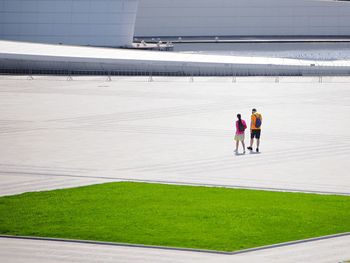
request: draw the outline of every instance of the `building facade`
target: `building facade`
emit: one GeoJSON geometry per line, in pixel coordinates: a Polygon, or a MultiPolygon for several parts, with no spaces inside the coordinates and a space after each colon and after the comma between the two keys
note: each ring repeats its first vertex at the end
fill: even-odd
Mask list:
{"type": "Polygon", "coordinates": [[[132,44],[136,16],[138,4],[138,0],[0,0],[0,40],[10,40],[32,42],[74,45],[109,46],[116,47],[128,46],[132,44]]]}
{"type": "Polygon", "coordinates": [[[135,36],[155,37],[162,36],[178,37],[183,36],[225,36],[350,36],[350,1],[321,0],[211,0],[140,0],[139,8],[136,23],[135,36]]]}

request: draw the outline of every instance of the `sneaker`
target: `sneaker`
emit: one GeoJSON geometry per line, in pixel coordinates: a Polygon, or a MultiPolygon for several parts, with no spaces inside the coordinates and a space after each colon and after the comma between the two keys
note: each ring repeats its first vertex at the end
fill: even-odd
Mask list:
{"type": "Polygon", "coordinates": [[[259,148],[256,148],[256,152],[259,152],[259,148]]]}
{"type": "Polygon", "coordinates": [[[252,147],[247,147],[248,150],[252,151],[253,150],[252,147]]]}

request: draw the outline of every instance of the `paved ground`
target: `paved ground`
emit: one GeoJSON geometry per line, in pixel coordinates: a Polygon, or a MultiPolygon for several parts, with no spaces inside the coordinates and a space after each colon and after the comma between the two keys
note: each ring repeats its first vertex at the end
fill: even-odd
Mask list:
{"type": "Polygon", "coordinates": [[[254,262],[265,263],[275,262],[282,263],[293,263],[297,262],[318,263],[338,263],[350,259],[350,236],[333,239],[264,250],[234,255],[225,255],[166,250],[143,248],[112,246],[56,242],[50,241],[21,240],[0,238],[0,262],[7,262],[16,263],[23,262],[32,263],[43,262],[47,263],[62,262],[79,262],[83,263],[104,262],[130,262],[134,263],[143,262],[171,263],[176,262],[182,263],[207,262],[227,263],[231,262],[238,263],[250,263],[254,262]]]}
{"type": "Polygon", "coordinates": [[[30,191],[59,188],[110,181],[129,180],[155,181],[173,183],[219,185],[223,186],[350,194],[350,178],[346,172],[350,167],[347,156],[350,152],[350,124],[347,120],[350,113],[349,86],[350,78],[222,78],[194,78],[193,82],[188,78],[154,78],[154,82],[147,82],[148,78],[116,78],[109,82],[102,78],[74,78],[73,82],[62,78],[36,77],[33,81],[23,77],[2,77],[0,79],[0,196],[30,191]],[[255,106],[264,117],[261,154],[249,154],[234,156],[233,151],[233,121],[238,111],[248,120],[250,111],[255,106]]]}
{"type": "Polygon", "coordinates": [[[193,84],[186,78],[168,82],[162,81],[146,82],[142,79],[120,79],[109,82],[94,80],[55,81],[49,78],[38,80],[15,80],[3,77],[0,81],[0,143],[1,147],[0,164],[1,183],[0,194],[10,194],[28,191],[70,186],[82,183],[90,184],[98,181],[128,179],[181,183],[222,185],[244,187],[271,188],[307,191],[333,192],[350,194],[350,178],[345,171],[349,171],[350,136],[348,132],[350,125],[346,118],[350,115],[349,85],[350,78],[334,79],[322,79],[332,83],[319,83],[317,78],[283,78],[276,84],[274,78],[237,79],[237,83],[232,83],[232,79],[194,79],[193,84]],[[242,113],[244,119],[249,119],[251,107],[256,107],[264,116],[262,136],[261,154],[233,155],[233,123],[236,113],[242,113]]]}

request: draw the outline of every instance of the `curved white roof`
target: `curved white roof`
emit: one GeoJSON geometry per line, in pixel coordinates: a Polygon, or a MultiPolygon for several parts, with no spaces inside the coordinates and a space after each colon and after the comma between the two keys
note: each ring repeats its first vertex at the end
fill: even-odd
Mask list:
{"type": "Polygon", "coordinates": [[[243,71],[265,74],[277,73],[294,74],[316,74],[319,72],[330,74],[350,74],[350,60],[307,60],[284,58],[260,57],[215,55],[195,54],[190,54],[171,52],[147,51],[124,49],[100,48],[42,44],[26,43],[6,41],[0,41],[0,63],[1,67],[5,68],[11,64],[11,61],[16,61],[17,68],[29,67],[49,69],[50,65],[54,68],[59,67],[59,62],[63,68],[69,66],[69,70],[101,70],[101,67],[107,70],[114,71],[121,71],[125,69],[139,71],[158,71],[156,72],[183,71],[191,74],[215,72],[219,74],[235,74],[235,71],[242,75],[243,71]],[[45,64],[40,67],[40,62],[45,64]]]}

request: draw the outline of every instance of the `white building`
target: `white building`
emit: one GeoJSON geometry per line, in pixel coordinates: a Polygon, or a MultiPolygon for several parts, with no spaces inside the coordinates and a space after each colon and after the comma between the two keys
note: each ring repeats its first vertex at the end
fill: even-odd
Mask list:
{"type": "Polygon", "coordinates": [[[95,74],[184,75],[200,76],[205,75],[224,75],[228,76],[245,75],[350,75],[350,62],[348,58],[330,59],[283,58],[264,56],[259,57],[238,55],[234,56],[177,53],[173,52],[152,52],[132,50],[90,47],[73,47],[68,45],[83,45],[117,47],[128,46],[132,44],[134,33],[136,14],[138,12],[136,24],[136,36],[160,37],[165,36],[191,36],[195,37],[206,36],[326,36],[350,36],[350,2],[326,0],[175,0],[0,0],[0,73],[41,74],[95,74]],[[47,44],[23,43],[17,41],[45,43],[47,44]],[[138,1],[141,5],[138,11],[138,1]],[[60,43],[64,45],[49,45],[60,43]]]}
{"type": "Polygon", "coordinates": [[[320,0],[203,0],[140,0],[139,8],[136,22],[135,35],[148,37],[169,36],[350,36],[350,1],[320,0]]]}
{"type": "Polygon", "coordinates": [[[184,36],[299,36],[350,36],[350,1],[319,0],[159,0],[0,0],[0,40],[9,40],[46,43],[121,47],[131,45],[135,30],[135,35],[149,37],[173,36],[177,37],[184,36]]]}
{"type": "Polygon", "coordinates": [[[104,46],[111,46],[118,47],[131,45],[134,33],[134,29],[138,0],[0,0],[0,39],[44,43],[104,46]]]}

